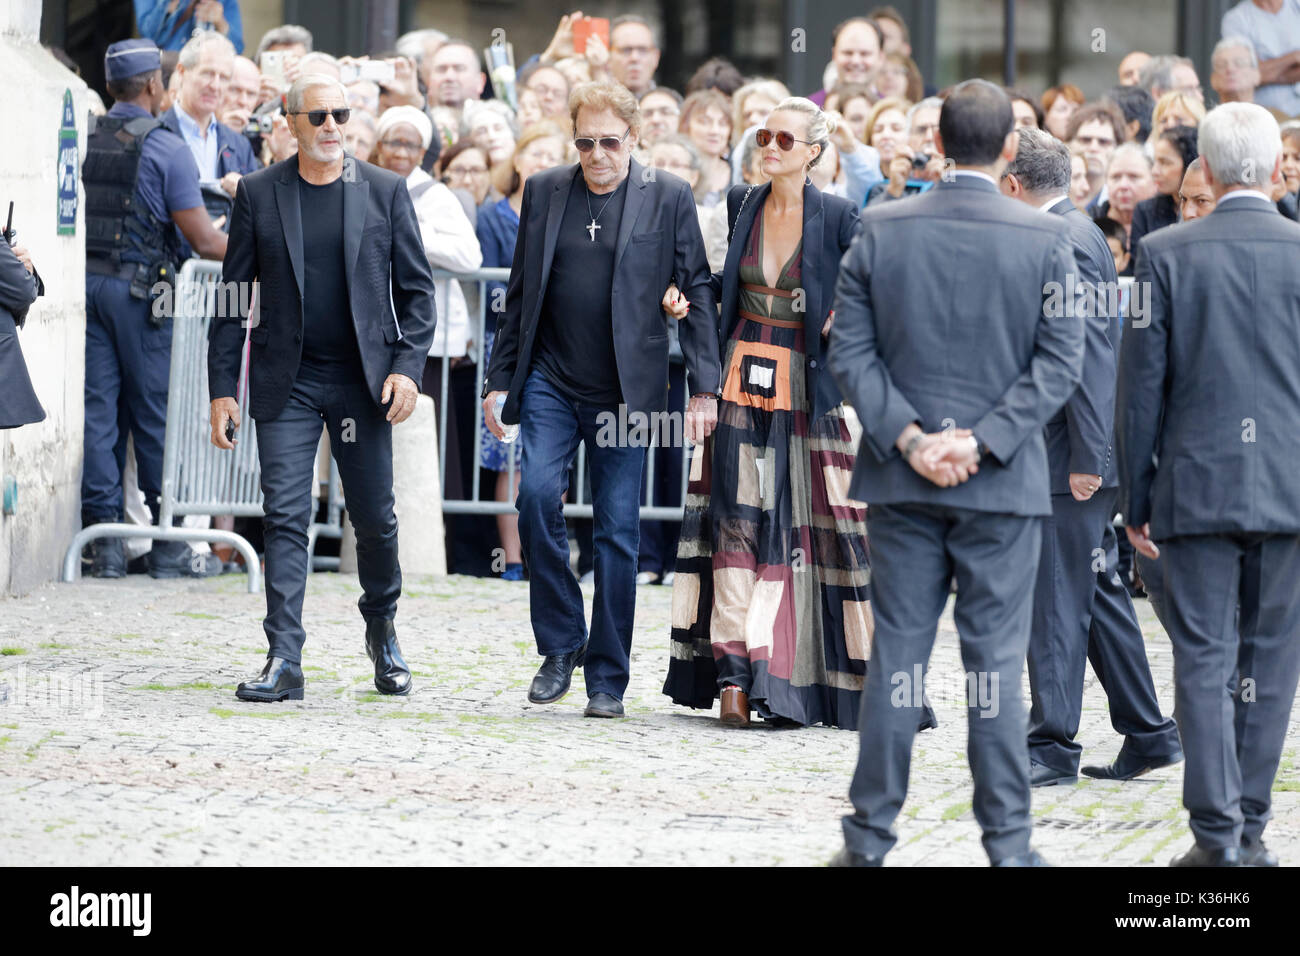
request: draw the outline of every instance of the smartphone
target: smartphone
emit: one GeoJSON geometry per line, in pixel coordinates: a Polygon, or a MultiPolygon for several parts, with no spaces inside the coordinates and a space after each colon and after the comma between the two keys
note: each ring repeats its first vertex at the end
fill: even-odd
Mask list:
{"type": "Polygon", "coordinates": [[[594,34],[599,36],[608,50],[610,39],[610,22],[608,18],[585,17],[573,24],[574,49],[575,53],[579,55],[585,54],[588,38],[594,34]]]}
{"type": "Polygon", "coordinates": [[[233,441],[236,431],[236,427],[232,419],[228,419],[225,430],[225,434],[227,441],[233,441]]]}
{"type": "Polygon", "coordinates": [[[260,58],[260,70],[278,89],[285,90],[288,86],[285,75],[285,62],[286,50],[265,51],[260,58]]]}

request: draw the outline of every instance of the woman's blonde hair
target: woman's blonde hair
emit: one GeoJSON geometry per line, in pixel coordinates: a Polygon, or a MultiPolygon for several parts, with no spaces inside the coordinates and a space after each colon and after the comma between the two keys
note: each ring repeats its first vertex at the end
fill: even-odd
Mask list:
{"type": "Polygon", "coordinates": [[[521,179],[513,161],[532,143],[543,138],[555,138],[560,141],[563,153],[567,157],[571,145],[564,129],[555,122],[543,120],[526,127],[516,141],[515,148],[510,158],[499,163],[492,170],[493,185],[505,197],[510,197],[519,187],[521,179]]]}
{"type": "Polygon", "coordinates": [[[1162,119],[1167,113],[1176,108],[1181,108],[1184,113],[1192,117],[1197,125],[1206,117],[1206,111],[1202,103],[1194,97],[1177,90],[1173,90],[1162,95],[1157,101],[1152,113],[1152,129],[1155,134],[1159,133],[1162,119]]]}
{"type": "Polygon", "coordinates": [[[802,97],[789,97],[777,104],[772,112],[785,111],[797,113],[807,117],[807,131],[805,135],[809,144],[819,146],[818,154],[809,161],[808,168],[815,166],[823,156],[830,141],[830,135],[836,130],[837,122],[809,99],[802,97]]]}
{"type": "Polygon", "coordinates": [[[888,97],[875,102],[868,116],[864,140],[867,145],[871,145],[876,122],[883,113],[893,109],[901,112],[906,120],[907,116],[912,104],[904,99],[896,97],[888,97]]]}

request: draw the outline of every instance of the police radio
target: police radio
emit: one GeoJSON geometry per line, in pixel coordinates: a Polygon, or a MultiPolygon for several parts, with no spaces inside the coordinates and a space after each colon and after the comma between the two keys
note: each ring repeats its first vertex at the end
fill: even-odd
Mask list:
{"type": "Polygon", "coordinates": [[[12,226],[14,207],[14,202],[10,200],[8,210],[8,217],[4,228],[2,234],[4,241],[11,247],[16,245],[16,231],[12,226]]]}

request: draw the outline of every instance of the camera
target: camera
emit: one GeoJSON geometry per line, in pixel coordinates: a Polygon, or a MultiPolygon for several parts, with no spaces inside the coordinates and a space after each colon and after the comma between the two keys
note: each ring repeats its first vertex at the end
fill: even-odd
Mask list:
{"type": "Polygon", "coordinates": [[[254,139],[270,135],[273,128],[276,111],[271,111],[265,113],[252,115],[243,130],[243,134],[250,139],[254,139]]]}
{"type": "Polygon", "coordinates": [[[931,158],[928,154],[921,153],[914,156],[911,163],[913,169],[919,171],[924,169],[929,163],[931,158]]]}

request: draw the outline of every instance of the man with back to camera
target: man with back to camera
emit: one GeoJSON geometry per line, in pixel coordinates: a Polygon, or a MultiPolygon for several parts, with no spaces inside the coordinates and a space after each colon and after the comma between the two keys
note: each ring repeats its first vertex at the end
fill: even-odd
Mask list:
{"type": "MultiPolygon", "coordinates": [[[[257,318],[248,332],[250,413],[256,422],[264,506],[268,657],[260,676],[239,684],[236,697],[254,702],[303,698],[301,655],[305,638],[302,609],[309,563],[307,532],[311,517],[313,465],[324,420],[355,530],[366,650],[375,667],[374,685],[383,694],[405,695],[412,679],[397,642],[394,621],[401,586],[396,519],[393,512],[392,429],[415,410],[419,380],[435,329],[434,289],[412,202],[402,177],[344,155],[342,127],[350,118],[345,88],[331,77],[308,73],[294,82],[287,95],[288,120],[299,147],[296,155],[239,180],[222,283],[257,284],[257,318]]],[[[217,318],[210,324],[208,361],[213,444],[231,450],[226,424],[240,425],[236,398],[245,328],[235,317],[217,318]]]]}
{"type": "Polygon", "coordinates": [[[1066,304],[1078,310],[1085,325],[1085,355],[1080,386],[1044,427],[1050,474],[1052,515],[1044,519],[1043,546],[1035,589],[1033,623],[1027,661],[1032,701],[1028,739],[1032,787],[1077,784],[1081,747],[1075,740],[1081,717],[1086,656],[1108,697],[1111,724],[1125,741],[1112,765],[1084,767],[1086,776],[1125,781],[1183,760],[1175,723],[1161,714],[1145,650],[1143,636],[1129,595],[1117,574],[1118,546],[1112,523],[1118,494],[1118,476],[1112,439],[1120,317],[1108,310],[1119,292],[1114,260],[1100,229],[1069,201],[1070,155],[1068,148],[1044,130],[1030,129],[1020,131],[1018,153],[1001,178],[1002,192],[1045,213],[1063,217],[1070,229],[1079,295],[1066,304]]]}
{"type": "Polygon", "coordinates": [[[1125,330],[1121,352],[1118,424],[1122,510],[1129,538],[1138,553],[1153,560],[1175,663],[1175,713],[1186,757],[1182,794],[1195,844],[1172,861],[1173,866],[1278,865],[1261,838],[1271,814],[1271,798],[1300,674],[1300,477],[1294,434],[1300,411],[1295,369],[1300,362],[1300,291],[1294,265],[1300,257],[1300,225],[1280,215],[1267,191],[1280,177],[1282,145],[1277,122],[1257,104],[1229,103],[1212,110],[1199,125],[1200,170],[1218,202],[1213,211],[1198,220],[1158,230],[1145,238],[1136,281],[1147,290],[1148,313],[1125,330]]]}
{"type": "Polygon", "coordinates": [[[982,682],[981,701],[968,700],[969,757],[974,783],[973,809],[990,862],[998,866],[1045,865],[1031,845],[1030,788],[1021,681],[1031,627],[1034,580],[1041,547],[1041,517],[1050,514],[1049,472],[1042,427],[1079,385],[1085,330],[1077,317],[1056,315],[1044,307],[1045,290],[1064,283],[1075,265],[1066,225],[1059,217],[1043,216],[999,194],[997,180],[1018,149],[1013,110],[1005,92],[984,80],[971,80],[957,86],[943,104],[935,143],[954,166],[932,190],[904,201],[869,207],[862,216],[863,230],[841,263],[829,355],[830,369],[862,423],[863,435],[848,497],[870,503],[867,518],[876,627],[862,703],[860,755],[849,793],[855,812],[842,820],[845,843],[833,865],[878,866],[897,840],[894,826],[907,794],[912,748],[924,704],[922,687],[896,700],[897,675],[924,674],[954,577],[957,583],[954,613],[964,668],[982,682]],[[944,281],[914,265],[919,261],[944,262],[944,281]]]}

